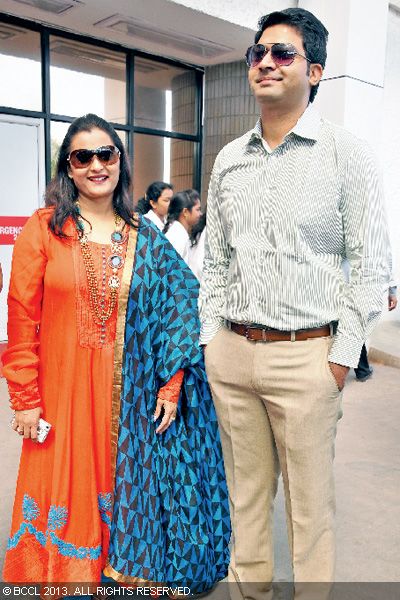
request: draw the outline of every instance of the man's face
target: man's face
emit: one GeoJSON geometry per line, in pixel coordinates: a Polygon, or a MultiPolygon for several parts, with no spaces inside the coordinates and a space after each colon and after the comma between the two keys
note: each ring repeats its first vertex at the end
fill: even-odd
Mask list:
{"type": "MultiPolygon", "coordinates": [[[[248,75],[250,87],[260,105],[285,105],[296,106],[308,101],[310,90],[310,85],[317,83],[322,75],[322,69],[320,65],[310,65],[306,59],[296,54],[294,60],[289,66],[277,66],[271,58],[271,54],[269,51],[255,67],[250,67],[248,75]]],[[[301,35],[297,30],[290,26],[283,24],[270,26],[264,31],[258,43],[262,44],[269,49],[273,43],[288,43],[293,45],[299,53],[305,56],[305,52],[301,35]]]]}

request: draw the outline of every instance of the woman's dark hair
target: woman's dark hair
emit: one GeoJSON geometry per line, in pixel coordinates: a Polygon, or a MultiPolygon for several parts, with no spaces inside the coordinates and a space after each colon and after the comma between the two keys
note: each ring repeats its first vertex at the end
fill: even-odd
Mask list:
{"type": "Polygon", "coordinates": [[[191,247],[192,247],[198,244],[201,235],[203,231],[206,226],[206,212],[207,211],[203,212],[197,224],[194,225],[191,231],[190,235],[191,247]]]}
{"type": "MultiPolygon", "coordinates": [[[[264,30],[275,25],[285,24],[297,30],[302,37],[306,57],[310,62],[320,64],[324,69],[327,56],[327,49],[326,49],[329,32],[319,20],[310,12],[304,9],[298,8],[289,8],[281,11],[273,12],[260,18],[258,25],[258,29],[255,35],[255,43],[258,43],[264,30]]],[[[309,101],[312,103],[317,93],[319,84],[311,88],[309,101]]]]}
{"type": "Polygon", "coordinates": [[[115,212],[127,223],[132,225],[133,204],[130,196],[131,178],[128,158],[123,143],[114,129],[108,122],[94,114],[88,114],[74,120],[69,127],[61,146],[59,152],[55,175],[46,188],[45,197],[45,204],[48,208],[54,205],[55,209],[49,223],[50,230],[59,237],[67,237],[63,231],[64,223],[70,216],[78,224],[78,215],[75,203],[78,197],[78,190],[68,174],[68,164],[67,159],[70,152],[71,143],[74,136],[82,131],[90,132],[92,129],[99,128],[109,135],[113,143],[120,150],[120,173],[119,180],[113,195],[113,204],[115,212]]]}
{"type": "Polygon", "coordinates": [[[165,226],[163,232],[166,233],[173,222],[179,219],[179,217],[184,209],[185,208],[191,210],[200,200],[200,195],[196,190],[192,189],[189,189],[176,193],[171,200],[169,207],[166,225],[165,226]]]}
{"type": "Polygon", "coordinates": [[[140,198],[137,202],[136,209],[139,213],[144,214],[153,208],[150,203],[150,200],[157,202],[162,193],[166,189],[173,190],[173,186],[171,184],[161,181],[155,181],[149,185],[145,193],[144,197],[140,198]]]}

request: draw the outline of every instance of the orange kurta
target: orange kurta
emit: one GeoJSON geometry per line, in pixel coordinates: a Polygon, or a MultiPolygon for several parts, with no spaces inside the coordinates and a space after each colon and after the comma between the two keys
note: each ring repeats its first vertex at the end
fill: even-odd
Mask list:
{"type": "MultiPolygon", "coordinates": [[[[43,445],[24,439],[15,500],[11,531],[3,574],[5,581],[42,582],[99,581],[108,551],[112,484],[110,470],[110,434],[113,363],[117,310],[113,312],[102,335],[101,327],[95,324],[90,308],[87,281],[79,243],[72,222],[64,229],[71,237],[67,241],[54,236],[47,227],[52,209],[41,209],[30,218],[15,245],[9,299],[9,349],[3,354],[4,374],[8,381],[11,399],[15,409],[32,408],[40,405],[43,409],[42,417],[53,426],[43,445]]],[[[105,253],[110,254],[110,247],[90,243],[100,289],[102,285],[102,265],[105,253]]]]}
{"type": "MultiPolygon", "coordinates": [[[[105,344],[100,343],[100,327],[94,323],[88,304],[87,286],[78,240],[60,240],[50,232],[47,224],[51,211],[43,208],[32,216],[15,244],[9,302],[9,350],[3,355],[4,373],[9,382],[10,390],[16,408],[29,407],[40,402],[43,409],[42,417],[53,426],[44,444],[36,444],[29,440],[24,440],[17,486],[9,545],[5,560],[4,579],[10,581],[98,581],[107,555],[109,534],[108,520],[111,495],[110,466],[110,433],[113,351],[117,310],[107,323],[105,344]]],[[[101,258],[101,245],[90,244],[98,274],[101,258]]]]}

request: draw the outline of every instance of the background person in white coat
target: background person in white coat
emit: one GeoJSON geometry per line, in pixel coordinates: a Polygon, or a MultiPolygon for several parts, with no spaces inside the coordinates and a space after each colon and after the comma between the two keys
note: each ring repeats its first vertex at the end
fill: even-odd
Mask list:
{"type": "Polygon", "coordinates": [[[196,190],[190,189],[177,193],[173,196],[169,207],[167,221],[164,232],[171,243],[187,264],[190,244],[190,236],[192,229],[198,222],[201,216],[200,196],[196,190]]]}
{"type": "Polygon", "coordinates": [[[173,187],[171,184],[161,181],[155,181],[149,185],[144,196],[137,201],[137,211],[149,219],[162,231],[165,226],[170,202],[173,195],[173,187]]]}
{"type": "Polygon", "coordinates": [[[188,265],[199,281],[202,279],[203,267],[205,251],[206,227],[206,211],[201,216],[198,222],[192,229],[188,253],[188,265]]]}

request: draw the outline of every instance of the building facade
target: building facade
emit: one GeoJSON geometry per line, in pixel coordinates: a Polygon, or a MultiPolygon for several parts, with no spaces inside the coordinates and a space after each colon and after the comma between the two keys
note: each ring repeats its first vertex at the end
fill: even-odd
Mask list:
{"type": "MultiPolygon", "coordinates": [[[[400,172],[400,155],[396,152],[400,131],[396,100],[400,86],[400,75],[397,67],[400,50],[400,0],[390,3],[386,0],[300,0],[296,1],[258,0],[245,4],[240,0],[149,0],[145,3],[117,0],[111,4],[105,0],[0,0],[0,171],[2,186],[0,209],[0,255],[7,287],[13,240],[28,215],[41,204],[45,184],[50,179],[58,148],[69,124],[74,118],[88,112],[95,112],[113,123],[127,147],[132,160],[135,201],[142,196],[148,184],[157,179],[171,181],[177,190],[192,187],[200,189],[205,203],[209,177],[216,154],[223,145],[253,127],[259,111],[247,85],[244,51],[252,42],[258,18],[273,10],[296,6],[312,10],[330,30],[327,64],[316,102],[321,114],[368,140],[375,150],[382,167],[395,263],[400,265],[399,204],[397,200],[400,172]]],[[[5,295],[0,296],[0,340],[5,339],[5,295]]]]}

